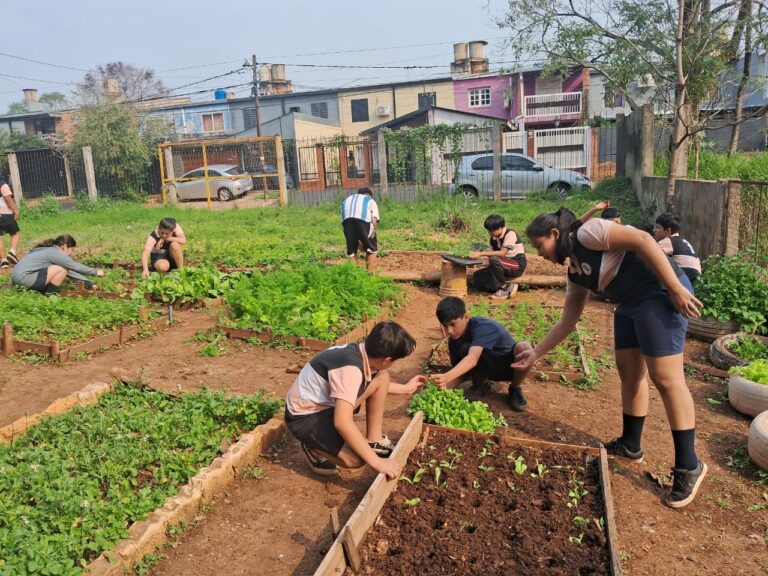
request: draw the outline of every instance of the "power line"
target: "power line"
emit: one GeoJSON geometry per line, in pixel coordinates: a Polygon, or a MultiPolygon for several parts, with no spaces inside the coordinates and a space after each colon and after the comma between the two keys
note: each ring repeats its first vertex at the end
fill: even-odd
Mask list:
{"type": "Polygon", "coordinates": [[[245,69],[241,67],[222,74],[217,75],[197,81],[171,88],[165,90],[154,94],[150,96],[127,101],[124,102],[128,103],[142,102],[144,101],[157,99],[177,90],[199,84],[212,80],[238,73],[243,73],[245,69]]]}
{"type": "Polygon", "coordinates": [[[77,71],[81,71],[88,72],[88,70],[86,69],[79,68],[56,64],[14,55],[2,52],[0,52],[0,55],[19,60],[25,61],[57,68],[77,71]]]}
{"type": "MultiPolygon", "coordinates": [[[[346,69],[397,69],[401,70],[418,69],[425,69],[446,68],[448,65],[420,65],[398,66],[365,65],[335,65],[313,64],[306,64],[284,63],[285,66],[296,67],[321,68],[346,69]]],[[[269,64],[263,62],[259,64],[269,64]]]]}
{"type": "Polygon", "coordinates": [[[225,61],[213,63],[196,65],[190,66],[167,69],[157,71],[158,73],[165,72],[185,70],[213,66],[225,64],[230,64],[235,63],[241,60],[231,60],[229,61],[225,61]]]}
{"type": "Polygon", "coordinates": [[[40,79],[25,77],[6,74],[0,73],[0,77],[20,79],[38,82],[54,84],[75,85],[74,83],[70,82],[66,82],[52,81],[40,79]]]}

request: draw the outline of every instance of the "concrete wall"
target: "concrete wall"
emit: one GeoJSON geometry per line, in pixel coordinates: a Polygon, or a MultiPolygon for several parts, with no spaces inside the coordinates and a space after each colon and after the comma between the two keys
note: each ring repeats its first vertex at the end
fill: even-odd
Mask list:
{"type": "Polygon", "coordinates": [[[512,118],[511,112],[518,103],[517,76],[507,75],[503,76],[492,76],[477,78],[458,79],[454,81],[454,102],[452,106],[455,110],[486,115],[505,120],[512,118]],[[488,87],[491,91],[491,101],[489,106],[479,107],[469,107],[469,95],[471,90],[488,87]],[[504,106],[505,98],[509,98],[512,104],[509,108],[504,106]]]}
{"type": "Polygon", "coordinates": [[[654,118],[653,111],[650,105],[646,105],[627,116],[619,117],[617,123],[617,174],[622,175],[630,179],[634,189],[639,195],[642,188],[642,178],[653,174],[653,126],[654,118]]]}

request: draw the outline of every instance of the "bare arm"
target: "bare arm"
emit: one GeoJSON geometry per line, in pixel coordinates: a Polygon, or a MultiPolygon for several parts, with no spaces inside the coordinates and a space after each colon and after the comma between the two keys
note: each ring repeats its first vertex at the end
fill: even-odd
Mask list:
{"type": "Polygon", "coordinates": [[[166,243],[174,242],[180,245],[183,245],[187,243],[187,239],[183,230],[177,227],[176,235],[172,236],[166,240],[166,243]]]}
{"type": "Polygon", "coordinates": [[[395,478],[400,474],[401,466],[394,460],[390,461],[379,457],[370,446],[365,438],[355,424],[353,418],[353,405],[346,401],[337,398],[334,411],[334,426],[344,440],[346,445],[361,459],[377,471],[385,474],[390,478],[395,478]]]}
{"type": "Polygon", "coordinates": [[[597,212],[601,211],[610,206],[610,201],[604,200],[596,204],[586,212],[580,216],[579,220],[583,223],[594,217],[597,212]]]}
{"type": "Polygon", "coordinates": [[[412,395],[425,384],[426,377],[422,375],[416,375],[409,380],[408,382],[404,384],[391,381],[389,387],[388,391],[390,394],[403,395],[412,395]]]}
{"type": "Polygon", "coordinates": [[[483,351],[482,346],[471,346],[467,355],[450,370],[446,373],[434,375],[432,378],[440,389],[444,389],[448,386],[452,386],[453,384],[458,382],[460,378],[472,370],[478,363],[483,351]]]}
{"type": "Polygon", "coordinates": [[[14,219],[18,220],[20,214],[19,209],[12,195],[10,187],[5,183],[0,189],[0,193],[5,201],[7,206],[11,210],[14,215],[14,219]]]}
{"type": "Polygon", "coordinates": [[[500,250],[494,251],[491,250],[485,251],[472,252],[468,255],[472,258],[495,256],[503,257],[506,256],[510,249],[506,247],[502,247],[500,250]]]}

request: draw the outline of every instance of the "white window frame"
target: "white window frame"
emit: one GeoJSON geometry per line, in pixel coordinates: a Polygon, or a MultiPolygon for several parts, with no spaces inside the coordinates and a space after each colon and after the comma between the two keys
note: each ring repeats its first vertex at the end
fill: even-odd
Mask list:
{"type": "Polygon", "coordinates": [[[214,112],[210,113],[205,113],[201,114],[201,128],[204,133],[211,132],[223,132],[225,129],[224,116],[224,112],[214,112]],[[212,130],[205,130],[205,121],[206,117],[210,117],[210,119],[212,130]],[[216,127],[216,116],[221,116],[221,128],[217,130],[216,127]]]}
{"type": "Polygon", "coordinates": [[[482,87],[478,88],[470,89],[468,93],[468,103],[470,108],[478,108],[491,106],[491,87],[482,87]]]}

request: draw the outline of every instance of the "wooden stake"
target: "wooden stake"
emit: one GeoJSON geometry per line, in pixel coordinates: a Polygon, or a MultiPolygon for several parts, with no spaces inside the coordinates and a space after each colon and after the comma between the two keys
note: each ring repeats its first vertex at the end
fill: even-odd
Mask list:
{"type": "Polygon", "coordinates": [[[51,340],[50,343],[51,348],[50,355],[55,361],[60,362],[60,344],[58,340],[51,340]]]}
{"type": "Polygon", "coordinates": [[[338,515],[338,508],[334,506],[331,510],[330,515],[331,524],[333,539],[335,540],[340,532],[341,528],[338,515]]]}
{"type": "Polygon", "coordinates": [[[9,357],[13,355],[15,351],[13,336],[13,332],[12,325],[7,321],[3,326],[3,346],[4,354],[9,357]]]}
{"type": "Polygon", "coordinates": [[[354,542],[350,528],[346,525],[341,533],[342,537],[342,543],[348,565],[355,571],[359,570],[361,562],[357,547],[354,542]]]}

